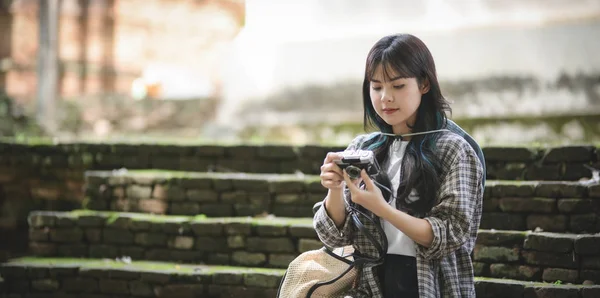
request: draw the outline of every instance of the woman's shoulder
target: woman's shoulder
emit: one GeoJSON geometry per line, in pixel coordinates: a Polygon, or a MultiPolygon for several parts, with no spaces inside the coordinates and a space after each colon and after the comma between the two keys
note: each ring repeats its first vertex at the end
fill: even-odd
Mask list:
{"type": "Polygon", "coordinates": [[[466,139],[462,136],[454,132],[450,131],[443,131],[437,140],[436,148],[442,158],[451,157],[462,156],[466,154],[472,154],[477,157],[477,155],[475,151],[466,139]]]}

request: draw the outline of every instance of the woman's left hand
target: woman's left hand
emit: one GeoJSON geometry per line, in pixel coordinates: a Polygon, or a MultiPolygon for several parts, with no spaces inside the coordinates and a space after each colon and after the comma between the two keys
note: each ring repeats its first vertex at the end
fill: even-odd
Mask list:
{"type": "Polygon", "coordinates": [[[374,213],[375,215],[380,216],[385,209],[389,206],[383,197],[381,190],[375,185],[371,179],[367,174],[365,170],[361,170],[361,177],[365,184],[366,189],[361,189],[353,183],[348,175],[344,169],[343,176],[350,191],[351,195],[351,200],[355,203],[360,205],[374,213]]]}

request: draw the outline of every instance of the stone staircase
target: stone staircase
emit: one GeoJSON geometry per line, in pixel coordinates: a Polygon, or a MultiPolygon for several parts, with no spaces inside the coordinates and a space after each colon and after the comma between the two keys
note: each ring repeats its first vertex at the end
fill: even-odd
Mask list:
{"type": "MultiPolygon", "coordinates": [[[[180,171],[165,159],[154,169],[120,170],[126,161],[118,157],[104,158],[110,166],[85,172],[85,196],[78,211],[33,211],[28,215],[29,237],[29,256],[6,261],[0,268],[0,297],[274,297],[287,264],[300,253],[322,247],[312,227],[312,206],[327,194],[313,168],[327,149],[314,146],[305,150],[315,156],[305,163],[292,159],[292,147],[268,147],[249,150],[247,146],[234,148],[241,165],[233,163],[227,168],[240,167],[237,172],[211,172],[206,164],[226,164],[205,159],[202,166],[190,156],[186,157],[189,172],[180,171]],[[252,159],[251,151],[267,159],[252,159]],[[285,158],[285,163],[279,160],[269,163],[268,158],[285,158]],[[262,163],[260,172],[249,165],[262,163]],[[305,174],[293,173],[297,168],[305,168],[305,174]],[[265,167],[278,174],[265,174],[265,167]]],[[[488,171],[481,227],[474,252],[477,297],[600,297],[600,250],[600,184],[586,179],[592,175],[582,165],[597,165],[599,150],[589,147],[533,148],[485,148],[488,171]]],[[[209,150],[203,155],[194,150],[192,156],[221,156],[232,149],[206,145],[209,150]]],[[[147,156],[127,163],[153,159],[147,156]]],[[[135,156],[135,151],[127,151],[127,156],[135,156]]],[[[182,150],[170,148],[167,152],[182,150]]]]}

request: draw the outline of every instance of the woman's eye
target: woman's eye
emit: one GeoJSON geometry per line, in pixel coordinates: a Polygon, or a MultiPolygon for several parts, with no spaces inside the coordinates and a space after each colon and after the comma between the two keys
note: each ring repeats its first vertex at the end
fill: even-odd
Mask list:
{"type": "Polygon", "coordinates": [[[377,87],[373,86],[372,89],[375,91],[380,91],[381,89],[381,87],[377,87]]]}
{"type": "Polygon", "coordinates": [[[395,90],[396,89],[400,89],[404,87],[406,85],[402,84],[401,85],[397,85],[393,86],[395,90]]]}

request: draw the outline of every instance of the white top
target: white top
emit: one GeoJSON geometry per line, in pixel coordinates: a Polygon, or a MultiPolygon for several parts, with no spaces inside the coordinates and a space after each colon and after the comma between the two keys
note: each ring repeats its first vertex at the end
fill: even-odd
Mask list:
{"type": "MultiPolygon", "coordinates": [[[[416,256],[416,253],[414,241],[407,236],[390,223],[382,219],[381,221],[383,228],[388,240],[388,254],[392,254],[412,256],[416,256]]],[[[396,195],[400,182],[402,160],[408,144],[408,141],[395,140],[392,144],[389,149],[388,159],[384,166],[384,167],[391,181],[391,189],[396,195]]],[[[412,201],[419,199],[414,189],[408,199],[412,201]]],[[[393,198],[390,202],[390,204],[395,207],[396,202],[393,198]]]]}

